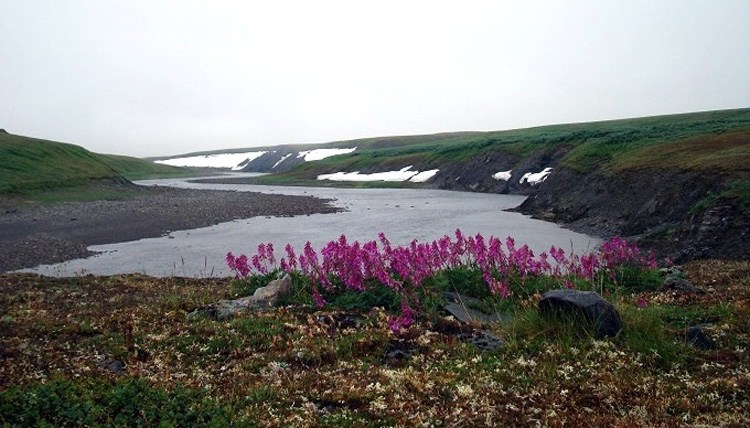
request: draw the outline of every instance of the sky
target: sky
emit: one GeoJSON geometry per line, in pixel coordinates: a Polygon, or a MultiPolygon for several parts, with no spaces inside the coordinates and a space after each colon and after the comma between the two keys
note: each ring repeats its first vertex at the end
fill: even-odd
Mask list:
{"type": "Polygon", "coordinates": [[[732,108],[750,107],[750,0],[572,1],[325,1],[226,1],[0,0],[0,127],[11,133],[79,144],[95,152],[143,156],[171,155],[196,151],[296,143],[314,143],[365,137],[476,130],[499,130],[544,125],[732,108]]]}

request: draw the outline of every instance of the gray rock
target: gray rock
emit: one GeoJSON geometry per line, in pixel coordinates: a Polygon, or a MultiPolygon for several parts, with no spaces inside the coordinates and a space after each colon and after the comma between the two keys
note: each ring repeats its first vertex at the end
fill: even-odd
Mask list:
{"type": "Polygon", "coordinates": [[[691,326],[686,331],[685,338],[685,342],[689,345],[699,349],[706,350],[711,350],[716,349],[716,347],[712,340],[707,336],[700,326],[691,326]]]}
{"type": "Polygon", "coordinates": [[[687,280],[682,278],[674,277],[669,277],[668,276],[661,287],[661,291],[674,291],[678,293],[685,294],[690,293],[703,294],[707,293],[704,290],[694,286],[687,280]]]}
{"type": "Polygon", "coordinates": [[[230,319],[241,313],[252,311],[262,311],[275,307],[278,303],[280,299],[290,294],[292,282],[290,277],[287,273],[283,278],[272,281],[266,286],[258,288],[252,296],[229,300],[222,300],[210,305],[194,310],[188,314],[188,320],[192,321],[203,318],[215,319],[220,321],[230,319]]]}
{"type": "Polygon", "coordinates": [[[596,338],[614,337],[622,330],[623,326],[619,313],[612,304],[603,299],[598,293],[591,291],[583,291],[562,289],[560,290],[552,290],[544,293],[539,303],[539,309],[541,314],[546,316],[560,314],[579,314],[584,316],[596,326],[596,338]]]}
{"type": "Polygon", "coordinates": [[[462,295],[458,293],[448,292],[444,292],[443,295],[448,302],[444,305],[444,309],[458,320],[464,323],[476,323],[486,325],[503,321],[503,318],[497,314],[487,314],[475,308],[480,307],[483,302],[481,300],[471,297],[462,295]]]}
{"type": "Polygon", "coordinates": [[[258,288],[251,297],[252,302],[251,305],[255,308],[267,308],[274,307],[277,305],[280,298],[288,296],[291,292],[292,281],[289,274],[285,274],[283,278],[272,281],[266,286],[258,288]]]}

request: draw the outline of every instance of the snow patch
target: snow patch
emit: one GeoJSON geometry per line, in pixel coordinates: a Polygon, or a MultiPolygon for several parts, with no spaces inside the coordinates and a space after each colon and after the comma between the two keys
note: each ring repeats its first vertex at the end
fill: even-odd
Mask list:
{"type": "Polygon", "coordinates": [[[253,151],[255,152],[232,153],[225,153],[185,157],[160,160],[155,161],[155,163],[181,167],[197,167],[220,168],[230,168],[233,170],[240,170],[250,162],[266,153],[266,151],[253,151]]]}
{"type": "Polygon", "coordinates": [[[523,175],[519,181],[520,184],[526,182],[531,185],[535,185],[544,181],[545,181],[553,169],[552,167],[548,167],[537,173],[532,173],[528,172],[523,175]]]}
{"type": "Polygon", "coordinates": [[[317,180],[345,181],[379,181],[396,182],[401,181],[424,182],[433,177],[440,170],[416,171],[411,171],[412,164],[397,171],[382,172],[367,174],[362,174],[358,171],[352,172],[340,172],[318,175],[317,180]]]}
{"type": "Polygon", "coordinates": [[[290,154],[285,155],[272,166],[272,169],[274,169],[283,162],[287,159],[292,155],[292,153],[288,153],[290,154]]]}
{"type": "Polygon", "coordinates": [[[512,170],[507,170],[509,171],[504,171],[498,172],[492,175],[492,177],[496,180],[508,181],[511,177],[512,170]]]}
{"type": "Polygon", "coordinates": [[[430,170],[419,172],[410,178],[409,181],[417,183],[423,183],[430,180],[432,178],[439,172],[439,169],[430,170]]]}
{"type": "Polygon", "coordinates": [[[346,154],[354,152],[358,148],[354,147],[355,148],[333,149],[317,149],[299,152],[296,158],[304,158],[304,161],[315,161],[342,154],[346,154]]]}

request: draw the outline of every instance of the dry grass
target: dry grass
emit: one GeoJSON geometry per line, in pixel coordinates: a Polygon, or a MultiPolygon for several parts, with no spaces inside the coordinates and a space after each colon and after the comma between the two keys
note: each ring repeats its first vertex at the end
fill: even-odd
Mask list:
{"type": "Polygon", "coordinates": [[[653,168],[676,169],[706,171],[717,173],[721,172],[739,175],[750,173],[750,132],[733,132],[715,135],[707,135],[654,146],[650,146],[615,157],[612,162],[612,171],[620,171],[628,169],[646,169],[653,168]]]}

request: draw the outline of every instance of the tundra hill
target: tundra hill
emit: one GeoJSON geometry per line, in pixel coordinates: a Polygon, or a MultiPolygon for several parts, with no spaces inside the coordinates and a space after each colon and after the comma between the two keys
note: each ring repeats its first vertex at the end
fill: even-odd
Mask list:
{"type": "MultiPolygon", "coordinates": [[[[602,236],[620,235],[645,238],[664,255],[680,260],[705,257],[750,258],[750,163],[750,108],[585,123],[567,124],[504,131],[381,138],[332,143],[336,147],[358,147],[353,153],[298,164],[287,172],[255,178],[256,183],[283,184],[331,185],[318,179],[320,175],[341,172],[371,173],[398,170],[411,165],[413,171],[440,170],[425,185],[403,182],[386,184],[402,186],[426,186],[436,188],[531,195],[518,210],[539,218],[564,224],[579,231],[602,236]],[[537,174],[540,179],[529,182],[528,174],[537,174]]],[[[385,183],[366,183],[377,187],[385,183]]]]}
{"type": "Polygon", "coordinates": [[[750,109],[727,110],[598,122],[567,124],[503,131],[437,134],[431,135],[386,137],[333,142],[315,148],[340,147],[358,147],[355,152],[318,161],[301,164],[284,174],[275,174],[261,179],[268,182],[281,180],[285,182],[315,180],[319,175],[335,172],[362,171],[386,171],[412,165],[417,169],[442,169],[433,182],[443,184],[442,178],[459,179],[457,186],[472,190],[497,191],[512,191],[490,177],[496,172],[513,169],[513,177],[520,177],[534,168],[561,167],[581,173],[597,171],[608,174],[617,173],[625,169],[638,169],[659,164],[667,157],[671,161],[663,166],[685,169],[719,169],[723,174],[742,175],[750,163],[750,150],[742,136],[750,132],[750,109]],[[473,177],[478,162],[489,166],[481,169],[493,172],[483,177],[476,177],[474,184],[460,178],[467,174],[473,177]],[[735,131],[739,139],[724,135],[720,144],[715,147],[710,137],[726,134],[735,131]],[[658,150],[655,148],[668,144],[672,145],[658,150]],[[672,157],[670,153],[680,153],[679,157],[672,157]]]}
{"type": "Polygon", "coordinates": [[[175,176],[188,174],[185,169],[155,164],[151,162],[131,157],[93,153],[79,146],[70,144],[27,137],[0,132],[0,195],[32,196],[50,190],[70,189],[95,184],[129,184],[128,180],[159,176],[175,176]]]}

